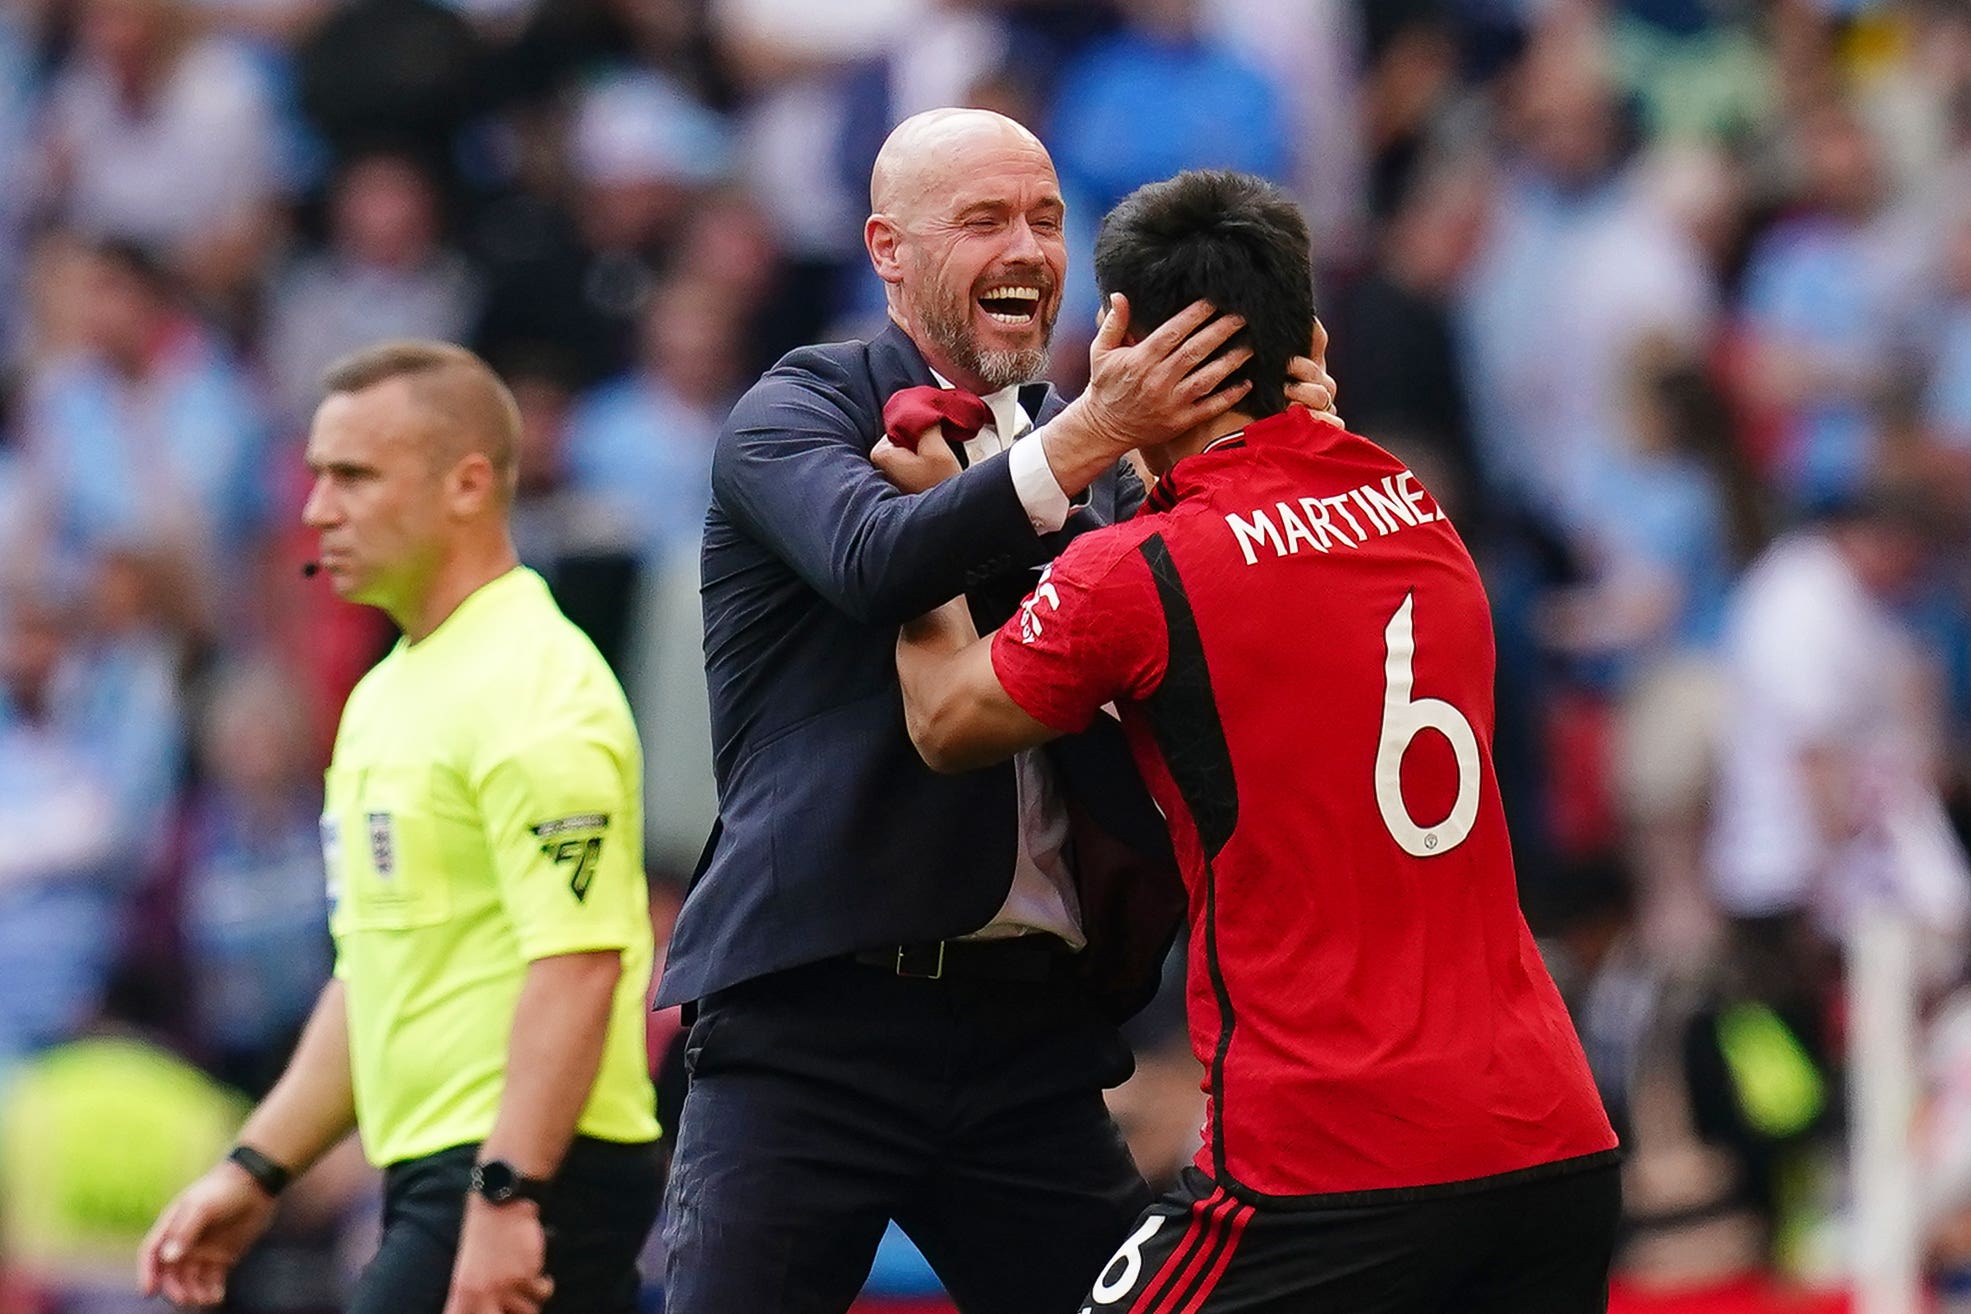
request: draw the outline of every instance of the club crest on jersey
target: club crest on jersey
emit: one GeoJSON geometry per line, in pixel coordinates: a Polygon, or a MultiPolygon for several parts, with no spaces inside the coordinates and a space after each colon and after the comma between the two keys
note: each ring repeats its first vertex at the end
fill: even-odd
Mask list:
{"type": "Polygon", "coordinates": [[[388,812],[369,812],[366,817],[367,821],[371,860],[374,871],[381,879],[395,876],[394,832],[392,815],[388,812]]]}

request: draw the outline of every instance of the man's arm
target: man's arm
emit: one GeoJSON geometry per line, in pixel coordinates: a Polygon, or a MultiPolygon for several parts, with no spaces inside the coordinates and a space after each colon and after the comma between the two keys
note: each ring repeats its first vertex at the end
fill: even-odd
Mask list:
{"type": "Polygon", "coordinates": [[[355,1128],[356,1119],[350,1061],[346,991],[343,982],[334,978],[325,985],[285,1072],[241,1130],[238,1140],[294,1173],[303,1172],[355,1128]]]}
{"type": "MultiPolygon", "coordinates": [[[[505,1081],[495,1125],[479,1151],[480,1161],[504,1160],[527,1178],[552,1178],[568,1149],[599,1070],[615,991],[621,976],[621,951],[606,950],[553,955],[534,960],[527,969],[509,1036],[505,1081]]],[[[516,1308],[537,1308],[552,1292],[552,1281],[545,1276],[545,1237],[537,1203],[520,1198],[497,1205],[468,1194],[447,1314],[492,1314],[516,1308]]]]}
{"type": "MultiPolygon", "coordinates": [[[[178,1305],[209,1305],[221,1302],[229,1272],[274,1219],[275,1199],[245,1169],[228,1159],[218,1164],[178,1195],[157,1219],[139,1252],[140,1286],[145,1295],[161,1294],[178,1305]]],[[[354,1128],[355,1114],[349,1055],[346,995],[342,981],[332,979],[322,992],[286,1071],[243,1127],[237,1141],[295,1175],[307,1169],[354,1128]]]]}
{"type": "Polygon", "coordinates": [[[539,958],[528,966],[509,1037],[505,1085],[495,1125],[482,1147],[481,1159],[504,1159],[529,1177],[552,1177],[564,1157],[599,1070],[616,987],[621,979],[621,950],[603,950],[539,958]]]}
{"type": "MultiPolygon", "coordinates": [[[[1039,539],[1001,454],[919,494],[899,493],[869,462],[874,439],[844,404],[847,380],[827,377],[834,363],[811,353],[756,386],[734,409],[715,454],[712,483],[720,506],[837,608],[865,623],[901,623],[964,591],[974,572],[1006,554],[1037,547],[1039,539]]],[[[1208,359],[1244,322],[1236,317],[1217,318],[1202,303],[1168,322],[1140,343],[1123,346],[1127,305],[1110,312],[1101,342],[1100,380],[1036,435],[1065,494],[1077,495],[1134,446],[1161,443],[1234,405],[1245,389],[1214,390],[1251,354],[1242,347],[1208,359]]]]}
{"type": "Polygon", "coordinates": [[[936,772],[953,773],[988,765],[1055,738],[1060,734],[1022,710],[1004,690],[991,660],[992,639],[978,637],[963,599],[956,600],[904,626],[899,635],[897,661],[909,734],[923,759],[936,772]]]}
{"type": "MultiPolygon", "coordinates": [[[[650,936],[640,837],[629,801],[640,795],[641,783],[628,720],[599,715],[587,698],[570,692],[565,701],[534,711],[521,738],[498,745],[472,779],[503,908],[527,964],[508,1035],[502,1094],[494,1124],[479,1150],[479,1161],[504,1160],[526,1178],[552,1178],[562,1163],[601,1071],[625,952],[650,936]]],[[[446,1314],[510,1314],[537,1309],[553,1291],[545,1272],[545,1236],[537,1203],[519,1198],[496,1205],[473,1194],[467,1200],[446,1314]]]]}

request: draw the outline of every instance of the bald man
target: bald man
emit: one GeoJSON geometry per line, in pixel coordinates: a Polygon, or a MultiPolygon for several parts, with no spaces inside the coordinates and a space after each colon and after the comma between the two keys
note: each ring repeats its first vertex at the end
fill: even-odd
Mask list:
{"type": "Polygon", "coordinates": [[[635,1260],[658,1207],[657,1129],[644,1045],[643,1007],[653,954],[642,861],[641,756],[625,698],[596,649],[558,610],[539,576],[519,566],[507,530],[520,426],[512,396],[481,360],[456,346],[415,342],[380,345],[334,367],[307,444],[314,483],[303,517],[320,536],[320,566],[340,596],[384,609],[404,635],[356,687],[345,708],[328,777],[321,825],[337,965],[284,1075],[247,1122],[229,1156],[187,1189],[160,1217],[141,1251],[142,1287],[184,1305],[218,1304],[233,1266],[270,1223],[282,1188],[354,1129],[385,1179],[384,1236],[349,1308],[352,1314],[633,1314],[640,1287],[635,1260]]]}
{"type": "Polygon", "coordinates": [[[906,734],[894,659],[899,624],[963,592],[983,626],[1003,622],[1048,562],[1077,535],[1132,515],[1143,490],[1119,459],[1225,412],[1244,391],[1219,387],[1250,353],[1228,343],[1241,325],[1200,304],[1129,346],[1125,306],[1113,308],[1091,355],[1092,384],[1068,405],[1040,381],[1066,272],[1062,198],[1047,150],[1017,122],[978,110],[938,110],[906,120],[885,143],[872,175],[866,249],[887,290],[890,325],[874,339],[804,348],[781,360],[736,405],[717,444],[703,554],[705,645],[721,817],[677,921],[658,1001],[696,1006],[684,1053],[689,1072],[666,1212],[667,1308],[677,1314],[832,1314],[853,1302],[892,1219],[912,1237],[966,1314],[1071,1310],[1149,1197],[1102,1100],[1133,1066],[1116,1024],[1146,999],[1184,903],[1163,831],[1113,721],[990,769],[944,778],[926,769],[906,734]],[[941,484],[951,444],[967,468],[941,484]]]}

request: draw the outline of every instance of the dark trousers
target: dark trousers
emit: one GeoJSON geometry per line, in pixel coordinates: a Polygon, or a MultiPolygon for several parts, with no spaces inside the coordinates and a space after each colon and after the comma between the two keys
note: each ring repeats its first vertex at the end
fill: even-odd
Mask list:
{"type": "MultiPolygon", "coordinates": [[[[640,1284],[635,1262],[655,1218],[662,1187],[656,1145],[625,1145],[577,1137],[540,1207],[547,1236],[546,1267],[556,1286],[542,1314],[635,1314],[640,1284]]],[[[389,1166],[385,1175],[383,1237],[377,1254],[363,1274],[346,1314],[442,1314],[456,1258],[469,1175],[479,1147],[467,1144],[389,1166]]]]}
{"type": "Polygon", "coordinates": [[[1598,1156],[1561,1173],[1464,1192],[1430,1194],[1332,1206],[1284,1207],[1242,1201],[1193,1168],[1184,1170],[1179,1187],[1151,1208],[1104,1268],[1080,1308],[1087,1314],[1296,1314],[1329,1310],[1354,1314],[1602,1314],[1608,1303],[1608,1275],[1620,1209],[1619,1169],[1610,1156],[1598,1156]]]}
{"type": "Polygon", "coordinates": [[[1026,983],[973,979],[914,980],[839,960],[777,974],[705,1000],[685,1048],[690,1078],[673,1155],[666,1211],[668,1314],[834,1314],[849,1307],[866,1278],[886,1221],[894,1219],[918,1246],[965,1314],[1070,1311],[1150,1198],[1102,1101],[1102,1089],[1126,1079],[1133,1062],[1115,1029],[1070,981],[1026,983]]]}

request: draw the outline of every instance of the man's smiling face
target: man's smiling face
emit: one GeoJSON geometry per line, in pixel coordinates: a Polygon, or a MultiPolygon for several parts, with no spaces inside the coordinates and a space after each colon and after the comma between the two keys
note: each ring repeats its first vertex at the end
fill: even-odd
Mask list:
{"type": "Polygon", "coordinates": [[[898,233],[899,307],[914,338],[938,368],[956,381],[992,390],[1038,378],[1044,369],[1065,275],[1064,205],[1052,163],[1043,146],[1017,126],[1005,121],[1002,129],[986,121],[949,136],[931,158],[917,161],[892,219],[898,233]]]}

